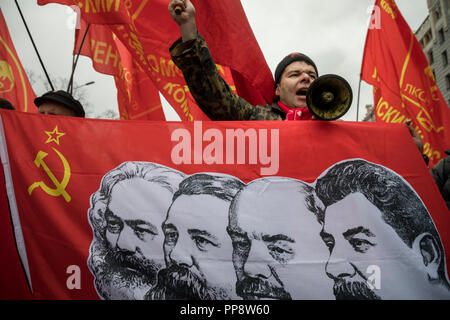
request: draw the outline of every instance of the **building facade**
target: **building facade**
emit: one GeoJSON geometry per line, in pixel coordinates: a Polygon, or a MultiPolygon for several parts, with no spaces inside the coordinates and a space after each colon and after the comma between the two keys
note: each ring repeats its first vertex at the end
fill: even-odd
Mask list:
{"type": "Polygon", "coordinates": [[[366,113],[363,119],[361,120],[364,122],[374,122],[376,121],[374,109],[374,106],[370,104],[368,104],[364,107],[366,108],[366,113]]]}
{"type": "Polygon", "coordinates": [[[435,76],[436,81],[439,88],[448,105],[450,106],[450,31],[448,27],[450,20],[450,0],[427,0],[427,4],[429,12],[428,16],[416,32],[416,37],[420,43],[426,55],[435,76]]]}

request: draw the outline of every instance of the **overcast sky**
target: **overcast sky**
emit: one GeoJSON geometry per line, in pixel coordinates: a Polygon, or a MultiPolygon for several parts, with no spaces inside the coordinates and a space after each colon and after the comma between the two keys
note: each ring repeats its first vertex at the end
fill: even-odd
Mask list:
{"type": "MultiPolygon", "coordinates": [[[[352,107],[344,117],[345,120],[355,121],[356,117],[359,77],[364,45],[370,13],[370,7],[374,4],[373,0],[241,0],[251,26],[272,73],[283,57],[292,52],[302,52],[313,58],[321,74],[335,73],[343,77],[351,84],[354,96],[352,107]]],[[[36,0],[18,0],[48,72],[52,77],[69,78],[71,70],[74,32],[70,27],[73,16],[71,9],[57,4],[38,6],[36,0]]],[[[116,90],[113,78],[99,73],[94,70],[90,59],[81,55],[75,75],[75,81],[80,85],[90,81],[96,81],[93,85],[83,87],[84,93],[98,115],[109,108],[117,111],[116,90]]],[[[0,0],[0,5],[16,49],[24,68],[45,77],[13,0],[0,0]]],[[[428,14],[426,0],[396,0],[399,9],[413,31],[417,30],[428,14]]],[[[365,104],[373,104],[372,87],[362,82],[359,120],[365,115],[365,104]]],[[[166,106],[165,110],[168,120],[176,120],[180,118],[166,106]]],[[[44,93],[46,88],[36,83],[33,87],[37,95],[44,93]]]]}

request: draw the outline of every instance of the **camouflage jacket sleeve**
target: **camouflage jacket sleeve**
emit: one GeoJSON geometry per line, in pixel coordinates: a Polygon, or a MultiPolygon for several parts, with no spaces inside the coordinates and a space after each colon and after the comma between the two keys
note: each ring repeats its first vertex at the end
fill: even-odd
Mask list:
{"type": "Polygon", "coordinates": [[[450,210],[450,156],[448,156],[441,160],[435,167],[430,169],[430,173],[431,173],[447,205],[450,210]]]}
{"type": "Polygon", "coordinates": [[[198,34],[198,38],[184,43],[179,39],[170,47],[170,53],[175,64],[182,71],[187,84],[195,100],[199,106],[211,120],[281,120],[282,118],[278,112],[274,112],[272,106],[254,106],[249,103],[234,93],[227,83],[221,77],[204,39],[198,34]]]}

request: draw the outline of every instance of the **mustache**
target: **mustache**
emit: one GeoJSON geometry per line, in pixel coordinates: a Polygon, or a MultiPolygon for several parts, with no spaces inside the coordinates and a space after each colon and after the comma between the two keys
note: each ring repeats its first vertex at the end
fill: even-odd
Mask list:
{"type": "Polygon", "coordinates": [[[264,298],[284,300],[292,300],[291,295],[281,287],[276,286],[269,282],[263,279],[252,277],[247,276],[242,280],[238,280],[236,284],[236,294],[246,300],[254,300],[264,298]]]}
{"type": "Polygon", "coordinates": [[[155,284],[156,280],[156,274],[160,268],[159,264],[138,255],[121,252],[117,250],[112,249],[108,249],[104,257],[105,265],[107,265],[110,272],[116,272],[122,274],[125,279],[130,279],[141,278],[143,277],[153,285],[155,284]]]}
{"type": "Polygon", "coordinates": [[[365,282],[355,281],[354,282],[343,280],[345,279],[334,280],[335,282],[333,289],[334,294],[337,300],[382,300],[373,290],[371,290],[365,282]]]}
{"type": "Polygon", "coordinates": [[[150,300],[217,300],[219,295],[213,288],[208,288],[205,280],[192,272],[189,268],[175,264],[163,269],[158,272],[158,277],[157,285],[151,289],[149,291],[146,295],[145,299],[150,300]]]}

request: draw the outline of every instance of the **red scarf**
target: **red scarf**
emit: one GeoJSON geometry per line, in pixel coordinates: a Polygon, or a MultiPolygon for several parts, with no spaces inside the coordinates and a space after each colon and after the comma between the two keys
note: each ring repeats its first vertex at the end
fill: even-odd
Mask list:
{"type": "Polygon", "coordinates": [[[281,109],[286,113],[286,121],[297,120],[311,120],[313,115],[312,114],[307,107],[294,108],[290,108],[285,105],[280,101],[278,101],[278,104],[281,109]]]}

